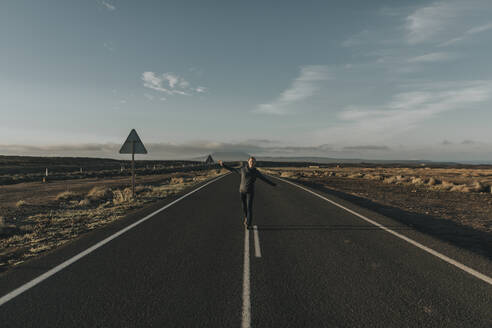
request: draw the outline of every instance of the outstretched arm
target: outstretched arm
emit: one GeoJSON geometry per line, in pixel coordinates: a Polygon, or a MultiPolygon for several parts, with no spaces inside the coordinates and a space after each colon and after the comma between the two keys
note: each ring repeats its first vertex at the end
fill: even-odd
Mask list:
{"type": "Polygon", "coordinates": [[[257,175],[257,177],[267,183],[272,186],[276,186],[276,183],[273,182],[266,178],[262,173],[257,170],[256,169],[257,175]]]}
{"type": "Polygon", "coordinates": [[[224,164],[222,160],[219,160],[218,162],[221,167],[223,167],[228,170],[235,173],[239,174],[239,172],[236,168],[228,166],[229,165],[224,164]]]}

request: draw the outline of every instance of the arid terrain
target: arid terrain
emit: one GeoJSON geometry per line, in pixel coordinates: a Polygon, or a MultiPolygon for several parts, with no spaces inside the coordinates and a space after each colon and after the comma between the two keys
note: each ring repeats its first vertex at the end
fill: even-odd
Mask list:
{"type": "MultiPolygon", "coordinates": [[[[141,208],[147,204],[178,194],[192,186],[225,173],[214,167],[196,167],[196,171],[187,168],[185,173],[180,166],[174,173],[158,174],[137,175],[136,199],[132,200],[129,175],[103,178],[86,178],[42,181],[0,185],[0,272],[63,244],[89,231],[108,224],[125,216],[129,211],[141,208]]],[[[98,175],[101,171],[95,171],[98,175]]]]}
{"type": "MultiPolygon", "coordinates": [[[[20,156],[4,156],[0,155],[0,185],[13,184],[25,182],[38,182],[43,180],[43,178],[49,181],[95,178],[105,178],[123,176],[128,176],[131,166],[131,161],[99,158],[69,157],[42,157],[20,156]]],[[[177,172],[184,172],[207,168],[204,163],[195,161],[157,160],[152,161],[148,160],[136,160],[135,171],[140,175],[152,175],[177,172]]]]}

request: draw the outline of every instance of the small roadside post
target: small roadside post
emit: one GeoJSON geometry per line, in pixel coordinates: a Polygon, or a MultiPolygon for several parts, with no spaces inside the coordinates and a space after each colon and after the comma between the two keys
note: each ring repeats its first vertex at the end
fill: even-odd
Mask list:
{"type": "Polygon", "coordinates": [[[132,176],[132,194],[133,200],[135,197],[135,154],[147,154],[147,150],[139,137],[135,129],[132,129],[126,140],[119,151],[120,154],[132,154],[132,162],[131,166],[132,176]]]}

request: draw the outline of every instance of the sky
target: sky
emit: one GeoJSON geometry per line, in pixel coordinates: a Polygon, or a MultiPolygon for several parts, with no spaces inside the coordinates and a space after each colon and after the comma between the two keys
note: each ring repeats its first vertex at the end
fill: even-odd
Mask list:
{"type": "Polygon", "coordinates": [[[141,159],[185,159],[220,151],[243,151],[256,156],[312,156],[398,160],[492,161],[492,4],[489,0],[409,1],[205,1],[47,0],[43,1],[5,0],[0,3],[0,154],[15,155],[122,157],[116,153],[132,128],[136,129],[150,153],[141,159]]]}

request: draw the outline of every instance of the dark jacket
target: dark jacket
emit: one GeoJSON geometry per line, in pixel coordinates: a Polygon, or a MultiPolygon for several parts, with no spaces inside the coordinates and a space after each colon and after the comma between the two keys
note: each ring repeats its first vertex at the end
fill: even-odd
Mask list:
{"type": "Polygon", "coordinates": [[[223,164],[223,167],[230,171],[240,175],[241,177],[241,181],[239,191],[242,193],[254,193],[254,184],[257,178],[258,178],[273,186],[277,185],[268,179],[255,168],[250,168],[247,164],[243,164],[240,168],[234,168],[223,164]]]}

